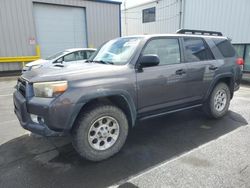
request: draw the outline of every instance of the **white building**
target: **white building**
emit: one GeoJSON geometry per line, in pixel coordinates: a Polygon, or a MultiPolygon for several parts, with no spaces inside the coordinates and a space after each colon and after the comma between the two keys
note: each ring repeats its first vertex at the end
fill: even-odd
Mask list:
{"type": "Polygon", "coordinates": [[[232,42],[237,50],[239,55],[244,58],[245,62],[244,71],[250,71],[250,13],[249,9],[250,5],[250,0],[151,0],[139,5],[131,7],[123,7],[122,14],[122,35],[144,34],[163,33],[175,33],[177,29],[181,28],[192,29],[205,30],[220,31],[226,36],[232,39],[232,42]]]}

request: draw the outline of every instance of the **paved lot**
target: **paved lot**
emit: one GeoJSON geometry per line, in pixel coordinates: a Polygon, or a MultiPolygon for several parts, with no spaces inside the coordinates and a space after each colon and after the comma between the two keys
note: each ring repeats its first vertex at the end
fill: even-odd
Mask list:
{"type": "Polygon", "coordinates": [[[4,79],[0,77],[0,187],[102,187],[116,185],[123,187],[177,187],[241,187],[250,187],[250,132],[248,122],[250,122],[250,87],[243,87],[236,93],[234,98],[231,103],[230,111],[227,116],[219,120],[208,120],[199,109],[182,112],[138,123],[135,129],[131,133],[125,146],[119,154],[105,161],[98,163],[89,162],[81,159],[73,149],[68,138],[45,138],[31,135],[20,127],[18,122],[13,112],[12,97],[13,87],[15,84],[15,80],[10,78],[4,79]]]}
{"type": "Polygon", "coordinates": [[[249,151],[250,141],[249,137],[250,133],[250,126],[244,126],[246,127],[239,128],[215,140],[203,145],[180,156],[156,166],[131,178],[128,180],[120,182],[118,185],[113,187],[131,186],[138,187],[193,187],[191,188],[200,187],[243,187],[250,188],[250,156],[249,151]]]}

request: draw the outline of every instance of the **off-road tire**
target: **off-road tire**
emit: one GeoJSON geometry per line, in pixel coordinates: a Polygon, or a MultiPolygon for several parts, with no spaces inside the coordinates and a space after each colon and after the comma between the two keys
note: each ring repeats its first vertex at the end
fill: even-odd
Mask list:
{"type": "Polygon", "coordinates": [[[230,90],[227,84],[226,84],[222,82],[220,83],[218,83],[214,88],[212,92],[203,106],[203,110],[208,117],[210,118],[217,119],[223,117],[228,111],[228,110],[230,103],[231,97],[230,90]],[[215,96],[219,90],[221,90],[225,92],[226,96],[226,103],[224,109],[220,111],[216,110],[215,105],[215,96]]]}
{"type": "Polygon", "coordinates": [[[87,110],[82,112],[77,119],[72,132],[72,143],[77,152],[84,158],[91,161],[100,161],[108,158],[114,155],[120,151],[126,140],[129,128],[128,123],[126,116],[123,111],[119,108],[113,105],[107,104],[98,104],[100,105],[95,105],[91,107],[87,110]],[[105,150],[97,150],[92,147],[91,146],[88,140],[88,136],[91,126],[95,121],[104,116],[110,116],[114,118],[118,122],[119,126],[119,135],[115,143],[109,148],[105,150]]]}

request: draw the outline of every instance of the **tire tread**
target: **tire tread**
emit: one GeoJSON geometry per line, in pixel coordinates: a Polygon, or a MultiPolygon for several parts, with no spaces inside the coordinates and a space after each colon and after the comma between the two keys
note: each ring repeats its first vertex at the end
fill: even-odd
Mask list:
{"type": "Polygon", "coordinates": [[[128,122],[126,117],[122,110],[115,106],[110,104],[106,104],[102,103],[104,104],[96,104],[89,107],[85,110],[81,112],[81,113],[76,121],[75,126],[72,132],[72,144],[73,146],[80,155],[82,157],[89,160],[94,161],[98,161],[103,160],[112,156],[118,152],[124,144],[125,141],[128,133],[128,122]],[[83,137],[82,133],[84,133],[84,129],[86,129],[87,123],[91,121],[91,119],[95,118],[97,114],[103,112],[109,112],[116,113],[118,117],[120,120],[119,124],[120,124],[120,134],[125,134],[126,135],[121,135],[122,139],[122,141],[117,140],[115,144],[110,148],[106,149],[111,154],[108,154],[108,152],[103,152],[106,153],[102,155],[101,152],[93,152],[93,150],[95,150],[90,147],[86,147],[87,143],[83,144],[82,141],[83,141],[83,137]],[[123,128],[124,132],[124,133],[121,131],[123,128]],[[96,153],[98,153],[101,155],[96,155],[96,153]]]}

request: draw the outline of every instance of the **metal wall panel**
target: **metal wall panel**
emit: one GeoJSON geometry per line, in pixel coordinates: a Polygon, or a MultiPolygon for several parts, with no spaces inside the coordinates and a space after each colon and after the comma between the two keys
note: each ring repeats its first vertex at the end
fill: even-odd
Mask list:
{"type": "MultiPolygon", "coordinates": [[[[30,56],[35,55],[35,45],[30,43],[30,39],[34,38],[36,41],[36,33],[33,14],[33,2],[37,2],[51,4],[55,4],[69,6],[75,6],[82,7],[86,8],[87,41],[89,47],[97,47],[107,40],[120,36],[120,16],[119,18],[120,5],[118,4],[104,3],[92,1],[78,0],[0,0],[0,57],[7,56],[30,56]]],[[[8,64],[7,70],[9,69],[16,68],[16,64],[8,64]]],[[[6,70],[6,64],[0,64],[0,71],[2,69],[6,70]]]]}
{"type": "Polygon", "coordinates": [[[0,63],[0,72],[3,71],[10,71],[21,70],[22,66],[22,64],[20,63],[0,63]]]}
{"type": "Polygon", "coordinates": [[[29,45],[29,39],[35,36],[35,31],[33,18],[32,13],[32,3],[28,0],[1,0],[0,3],[0,56],[23,56],[34,55],[35,51],[34,45],[29,45]]]}
{"type": "Polygon", "coordinates": [[[66,49],[73,48],[80,48],[87,47],[86,30],[85,8],[58,5],[54,5],[41,3],[34,3],[34,15],[36,28],[37,40],[40,46],[41,50],[41,57],[47,57],[53,54],[66,49]]]}
{"type": "MultiPolygon", "coordinates": [[[[250,5],[250,0],[182,0],[183,4],[183,9],[184,13],[183,18],[182,28],[194,29],[211,30],[220,31],[226,36],[232,38],[232,43],[250,43],[250,34],[249,36],[250,28],[250,13],[249,9],[250,5]]],[[[181,0],[161,0],[157,1],[153,1],[153,2],[127,9],[122,11],[122,35],[139,34],[162,33],[172,33],[176,31],[179,27],[179,14],[181,9],[180,4],[181,0]],[[142,23],[142,9],[153,7],[154,5],[156,8],[156,22],[148,23],[142,23]]]]}
{"type": "Polygon", "coordinates": [[[222,31],[223,35],[227,36],[231,38],[233,43],[250,43],[250,34],[249,36],[250,28],[250,10],[249,12],[250,4],[250,0],[184,0],[184,28],[196,29],[209,30],[222,31]]]}
{"type": "Polygon", "coordinates": [[[179,15],[180,9],[180,5],[178,0],[162,0],[158,1],[155,1],[127,9],[122,11],[122,35],[145,34],[174,33],[179,27],[179,21],[180,17],[179,15]],[[142,11],[147,8],[151,8],[152,7],[156,7],[156,22],[142,23],[142,11]]]}
{"type": "Polygon", "coordinates": [[[91,47],[97,47],[103,43],[104,41],[117,37],[119,37],[120,33],[120,29],[119,24],[120,24],[119,15],[119,4],[102,3],[93,1],[75,0],[33,0],[33,2],[38,2],[45,3],[62,5],[73,6],[86,7],[87,31],[88,45],[91,47]]]}

